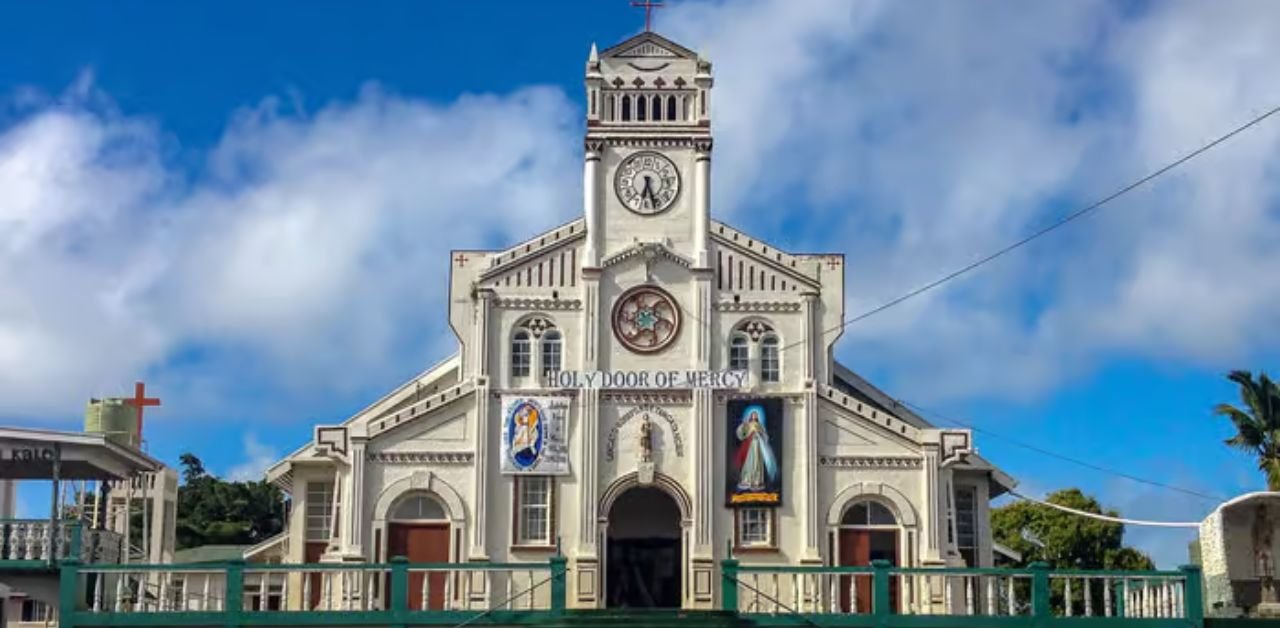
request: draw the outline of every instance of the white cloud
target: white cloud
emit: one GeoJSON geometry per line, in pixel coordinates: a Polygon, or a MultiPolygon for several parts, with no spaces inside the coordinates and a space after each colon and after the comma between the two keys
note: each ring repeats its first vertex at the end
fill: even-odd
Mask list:
{"type": "MultiPolygon", "coordinates": [[[[310,115],[283,113],[274,98],[238,114],[204,166],[189,174],[166,160],[168,139],[152,124],[111,111],[106,97],[80,81],[60,102],[45,101],[0,133],[0,371],[0,413],[73,416],[86,396],[125,392],[122,387],[143,372],[194,348],[247,352],[247,367],[224,375],[243,380],[256,369],[273,374],[265,387],[283,385],[342,392],[391,381],[451,349],[443,292],[450,248],[510,243],[575,214],[578,187],[575,107],[557,90],[534,87],[503,95],[466,96],[444,106],[406,99],[370,86],[352,103],[333,103],[310,115]]],[[[231,382],[207,377],[168,381],[171,395],[212,400],[231,382]]]]}
{"type": "Polygon", "coordinates": [[[280,453],[276,448],[263,444],[256,435],[250,432],[245,434],[243,441],[244,451],[244,460],[230,469],[227,476],[230,481],[253,481],[260,480],[264,477],[266,469],[280,459],[280,453]]]}
{"type": "MultiPolygon", "coordinates": [[[[848,312],[857,314],[942,275],[1138,178],[1280,101],[1280,85],[1269,79],[1279,48],[1280,7],[1266,1],[1213,4],[1178,2],[1126,6],[1112,3],[793,2],[691,2],[665,14],[661,29],[709,54],[716,65],[716,206],[720,214],[768,234],[788,224],[795,249],[818,243],[848,253],[848,312]]],[[[975,275],[848,329],[842,353],[857,366],[872,361],[890,374],[890,389],[927,389],[932,397],[1037,396],[1117,353],[1181,360],[1217,368],[1277,348],[1280,329],[1265,322],[1280,319],[1280,275],[1264,271],[1280,263],[1276,160],[1280,150],[1279,118],[1114,204],[1112,208],[981,270],[975,275]]]]}

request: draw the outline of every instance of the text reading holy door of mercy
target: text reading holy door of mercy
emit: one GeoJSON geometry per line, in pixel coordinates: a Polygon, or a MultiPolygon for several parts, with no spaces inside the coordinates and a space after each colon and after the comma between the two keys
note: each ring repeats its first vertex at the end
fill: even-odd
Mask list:
{"type": "Polygon", "coordinates": [[[747,383],[747,372],[730,370],[675,370],[635,371],[620,370],[616,371],[558,371],[545,373],[543,383],[547,388],[580,389],[743,389],[747,383]]]}

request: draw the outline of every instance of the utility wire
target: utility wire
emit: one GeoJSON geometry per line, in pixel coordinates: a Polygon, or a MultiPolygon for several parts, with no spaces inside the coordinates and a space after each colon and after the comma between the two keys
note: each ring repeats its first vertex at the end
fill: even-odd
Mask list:
{"type": "Polygon", "coordinates": [[[1128,519],[1080,510],[1051,502],[1026,496],[1011,490],[1009,495],[1034,503],[1072,514],[1114,523],[1143,526],[1177,528],[1199,528],[1200,524],[1196,522],[1168,522],[1128,519]]]}
{"type": "MultiPolygon", "coordinates": [[[[844,321],[820,334],[823,337],[929,291],[970,272],[1026,245],[1035,240],[1099,209],[1112,201],[1178,167],[1237,135],[1257,125],[1280,111],[1279,105],[1256,117],[1134,182],[1087,206],[1073,212],[1045,227],[976,261],[962,267],[911,291],[844,321]]],[[[781,347],[784,350],[806,343],[808,338],[781,347]]]]}
{"type": "Polygon", "coordinates": [[[1218,503],[1226,501],[1226,496],[1213,495],[1140,477],[1054,452],[1035,445],[964,422],[946,416],[902,399],[896,399],[897,402],[922,414],[928,414],[944,422],[974,431],[996,439],[1004,441],[1019,447],[1103,473],[1112,475],[1140,483],[1182,493],[1218,503]]]}

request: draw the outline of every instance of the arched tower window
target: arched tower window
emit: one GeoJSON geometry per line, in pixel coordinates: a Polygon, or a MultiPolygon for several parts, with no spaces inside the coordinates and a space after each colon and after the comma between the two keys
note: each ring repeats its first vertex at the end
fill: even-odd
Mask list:
{"type": "Polygon", "coordinates": [[[556,330],[549,330],[544,333],[541,344],[541,367],[544,374],[557,372],[562,369],[563,353],[563,346],[561,333],[556,330]]]}
{"type": "Polygon", "coordinates": [[[606,121],[613,121],[615,114],[615,98],[612,94],[606,97],[606,106],[602,112],[603,116],[606,121]]]}
{"type": "Polygon", "coordinates": [[[661,101],[661,96],[657,95],[652,96],[651,105],[652,117],[654,121],[662,121],[663,117],[663,109],[661,101]]]}
{"type": "Polygon", "coordinates": [[[622,121],[630,121],[631,117],[631,99],[629,95],[622,96],[621,109],[621,117],[622,121]]]}
{"type": "Polygon", "coordinates": [[[780,348],[777,336],[770,334],[763,337],[761,341],[761,380],[764,382],[780,382],[780,348]]]}
{"type": "Polygon", "coordinates": [[[647,118],[647,98],[641,94],[636,97],[636,121],[645,121],[647,118]]]}
{"type": "Polygon", "coordinates": [[[531,346],[530,335],[527,331],[519,330],[512,337],[510,356],[511,377],[529,377],[531,368],[531,346]]]}
{"type": "Polygon", "coordinates": [[[673,95],[669,95],[666,100],[667,102],[667,119],[673,121],[677,119],[677,112],[676,97],[673,95]]]}
{"type": "Polygon", "coordinates": [[[749,342],[747,336],[741,333],[735,333],[731,339],[729,348],[728,365],[729,370],[744,371],[749,370],[750,366],[749,357],[749,342]]]}

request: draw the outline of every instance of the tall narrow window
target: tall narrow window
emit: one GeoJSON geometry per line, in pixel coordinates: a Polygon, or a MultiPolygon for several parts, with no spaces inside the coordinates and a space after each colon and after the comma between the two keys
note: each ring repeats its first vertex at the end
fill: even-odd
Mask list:
{"type": "Polygon", "coordinates": [[[544,374],[554,373],[562,370],[562,338],[560,332],[555,330],[551,330],[544,333],[541,348],[542,370],[544,374]]]}
{"type": "Polygon", "coordinates": [[[621,103],[621,117],[622,121],[630,121],[631,117],[631,99],[629,95],[623,95],[621,103]]]}
{"type": "Polygon", "coordinates": [[[333,481],[308,481],[306,487],[306,540],[311,541],[326,541],[330,540],[334,505],[335,487],[333,481]]]}
{"type": "Polygon", "coordinates": [[[740,371],[744,371],[749,370],[749,346],[747,337],[741,334],[735,334],[732,338],[730,344],[728,366],[729,370],[740,371]]]}
{"type": "Polygon", "coordinates": [[[615,96],[609,95],[606,99],[606,105],[603,113],[606,121],[613,121],[615,117],[615,96]]]}
{"type": "Polygon", "coordinates": [[[516,476],[516,510],[518,518],[515,539],[516,545],[552,545],[552,509],[553,497],[552,478],[548,476],[516,476]]]}
{"type": "Polygon", "coordinates": [[[655,121],[662,121],[663,108],[661,102],[661,96],[657,95],[653,95],[651,103],[652,119],[655,121]]]}
{"type": "Polygon", "coordinates": [[[975,488],[969,486],[955,486],[956,522],[956,539],[957,547],[961,555],[965,559],[967,567],[977,567],[976,561],[977,535],[976,500],[975,488]]]}
{"type": "Polygon", "coordinates": [[[531,346],[529,332],[521,330],[515,333],[512,340],[510,353],[511,367],[511,373],[512,377],[529,377],[531,368],[531,346]]]}
{"type": "Polygon", "coordinates": [[[638,95],[635,100],[636,104],[636,121],[645,121],[647,118],[647,98],[642,95],[638,95]]]}
{"type": "Polygon", "coordinates": [[[778,340],[776,336],[770,335],[764,337],[761,343],[761,380],[764,382],[780,382],[780,353],[778,340]]]}
{"type": "Polygon", "coordinates": [[[667,119],[673,121],[677,119],[676,97],[673,94],[666,97],[667,111],[667,119]]]}

